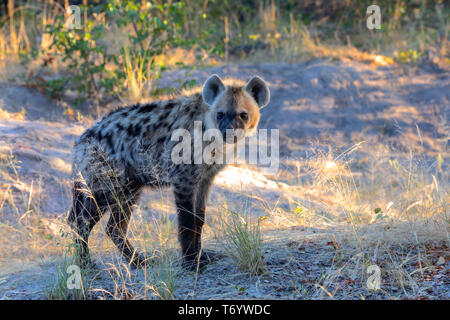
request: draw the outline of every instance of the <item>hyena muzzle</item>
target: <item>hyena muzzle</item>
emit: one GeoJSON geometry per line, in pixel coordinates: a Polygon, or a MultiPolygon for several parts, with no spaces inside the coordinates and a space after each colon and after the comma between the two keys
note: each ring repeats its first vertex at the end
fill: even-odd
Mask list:
{"type": "MultiPolygon", "coordinates": [[[[223,154],[225,146],[235,144],[238,140],[256,130],[260,116],[260,108],[268,104],[270,97],[269,89],[261,78],[254,76],[246,83],[233,79],[222,80],[215,74],[207,79],[202,87],[172,99],[157,101],[145,104],[138,104],[118,109],[110,113],[82,134],[75,143],[72,155],[73,165],[73,202],[68,221],[76,233],[75,241],[80,249],[79,253],[82,264],[90,264],[88,237],[94,226],[106,212],[111,212],[106,230],[107,234],[130,264],[142,267],[146,262],[145,256],[137,252],[126,237],[130,217],[144,187],[158,187],[169,186],[173,188],[178,216],[178,234],[182,256],[182,264],[185,268],[192,269],[206,265],[211,258],[201,247],[201,233],[205,218],[205,209],[208,192],[215,176],[225,165],[222,161],[196,162],[191,154],[190,161],[179,163],[173,161],[172,151],[178,143],[172,136],[179,128],[194,136],[194,122],[201,122],[203,130],[213,129],[220,133],[223,143],[223,150],[208,150],[213,154],[223,154]],[[228,136],[233,130],[240,131],[243,135],[228,136]]],[[[190,139],[193,151],[195,139],[190,139]]]]}

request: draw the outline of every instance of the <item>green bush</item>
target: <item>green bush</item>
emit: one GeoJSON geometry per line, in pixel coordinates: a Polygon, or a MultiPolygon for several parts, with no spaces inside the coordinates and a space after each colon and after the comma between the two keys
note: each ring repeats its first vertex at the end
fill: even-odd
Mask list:
{"type": "Polygon", "coordinates": [[[146,66],[138,69],[141,79],[158,78],[164,69],[156,65],[154,58],[168,48],[183,44],[181,33],[181,28],[184,18],[184,2],[174,2],[170,4],[158,5],[140,1],[129,1],[109,0],[106,5],[93,7],[81,6],[81,16],[86,13],[88,20],[83,23],[84,27],[79,29],[67,29],[65,17],[58,16],[55,23],[46,27],[46,31],[53,37],[53,41],[49,49],[56,48],[58,53],[62,55],[62,59],[67,65],[69,75],[63,75],[46,83],[51,94],[59,93],[68,89],[74,90],[77,94],[77,102],[89,99],[101,100],[105,96],[118,96],[124,92],[129,84],[126,71],[129,66],[146,66]],[[129,28],[133,30],[128,37],[132,45],[119,48],[120,55],[109,53],[102,39],[114,27],[125,29],[129,28]],[[94,16],[104,15],[104,19],[93,19],[94,16]]]}

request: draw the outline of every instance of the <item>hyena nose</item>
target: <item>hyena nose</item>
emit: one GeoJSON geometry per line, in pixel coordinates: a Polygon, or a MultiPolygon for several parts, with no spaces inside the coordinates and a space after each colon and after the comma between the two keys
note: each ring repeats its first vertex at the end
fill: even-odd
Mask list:
{"type": "Polygon", "coordinates": [[[227,122],[221,129],[221,132],[223,136],[225,136],[228,129],[229,130],[233,130],[233,125],[232,121],[227,122]]]}

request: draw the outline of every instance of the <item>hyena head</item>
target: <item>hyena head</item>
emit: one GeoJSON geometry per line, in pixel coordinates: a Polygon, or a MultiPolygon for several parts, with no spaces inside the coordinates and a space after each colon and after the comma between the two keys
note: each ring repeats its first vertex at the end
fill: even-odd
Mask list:
{"type": "Polygon", "coordinates": [[[247,83],[234,79],[226,79],[223,81],[218,75],[214,74],[205,81],[202,91],[203,100],[210,108],[206,120],[208,129],[215,129],[219,130],[225,143],[232,144],[256,131],[260,116],[260,109],[268,104],[270,99],[270,92],[264,80],[257,76],[253,76],[247,83]]]}

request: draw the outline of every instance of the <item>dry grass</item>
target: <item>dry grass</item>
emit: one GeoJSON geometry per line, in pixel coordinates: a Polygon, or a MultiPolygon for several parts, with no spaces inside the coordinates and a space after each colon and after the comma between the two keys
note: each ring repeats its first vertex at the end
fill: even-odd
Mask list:
{"type": "MultiPolygon", "coordinates": [[[[328,245],[335,249],[331,267],[320,284],[321,297],[336,297],[336,291],[342,289],[338,282],[347,279],[347,286],[357,279],[367,279],[366,268],[373,263],[381,268],[384,285],[398,287],[402,294],[413,297],[427,296],[422,280],[441,269],[448,259],[449,231],[449,198],[448,173],[442,170],[442,158],[438,157],[433,161],[428,161],[412,154],[406,157],[394,158],[392,152],[380,153],[368,159],[361,156],[362,151],[352,147],[348,152],[335,156],[319,154],[310,159],[294,162],[298,174],[291,176],[291,181],[305,181],[312,176],[310,181],[297,186],[291,185],[285,190],[293,195],[293,201],[298,194],[296,217],[280,209],[272,211],[261,227],[270,229],[274,227],[278,229],[289,219],[289,226],[300,225],[324,230],[328,245]],[[363,165],[363,170],[357,168],[363,165]]],[[[392,292],[386,291],[386,296],[392,296],[392,292]]]]}
{"type": "Polygon", "coordinates": [[[25,120],[25,115],[26,113],[24,109],[23,108],[21,112],[15,112],[17,113],[7,111],[2,109],[0,109],[0,119],[6,119],[21,120],[25,120]]]}
{"type": "MultiPolygon", "coordinates": [[[[64,14],[64,8],[57,4],[44,1],[41,3],[30,1],[22,5],[17,4],[14,0],[8,0],[8,4],[7,8],[8,16],[4,18],[6,22],[2,26],[0,33],[0,62],[1,70],[3,75],[11,78],[17,78],[17,76],[22,76],[34,69],[39,68],[43,58],[49,53],[47,50],[52,41],[50,35],[44,32],[46,24],[52,24],[58,14],[64,14]],[[39,53],[26,69],[22,67],[22,56],[30,55],[33,50],[39,53]]],[[[58,72],[57,63],[51,66],[53,72],[58,72]]]]}
{"type": "Polygon", "coordinates": [[[226,207],[224,212],[221,217],[223,225],[220,232],[224,233],[220,238],[224,245],[225,252],[230,256],[231,256],[238,268],[245,272],[256,275],[264,273],[264,265],[262,253],[262,238],[260,230],[259,221],[252,221],[245,210],[238,213],[228,211],[226,207]]]}

